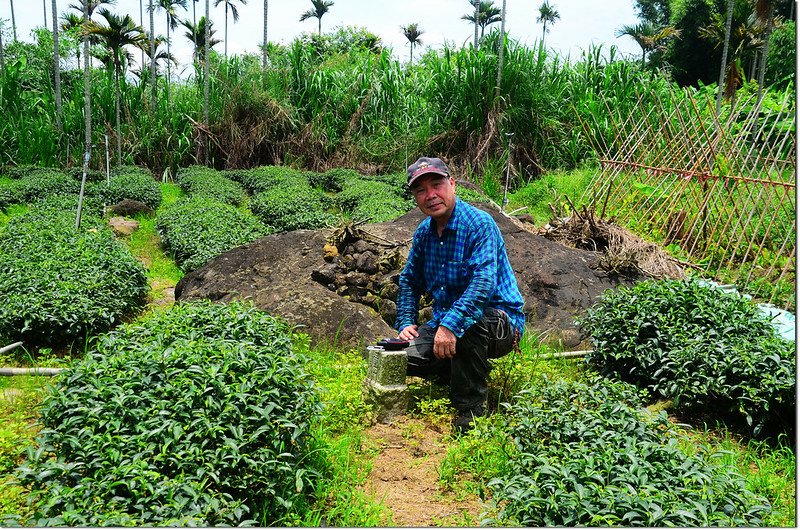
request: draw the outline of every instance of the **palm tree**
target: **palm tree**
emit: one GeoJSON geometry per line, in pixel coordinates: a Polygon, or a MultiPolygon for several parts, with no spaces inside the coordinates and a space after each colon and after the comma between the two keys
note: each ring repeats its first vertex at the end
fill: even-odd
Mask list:
{"type": "Polygon", "coordinates": [[[769,49],[769,42],[773,26],[774,1],[770,0],[756,0],[755,11],[755,15],[758,22],[766,27],[764,36],[758,75],[758,102],[760,103],[762,97],[766,67],[769,49]]]}
{"type": "Polygon", "coordinates": [[[725,74],[728,57],[728,52],[730,41],[732,21],[734,0],[728,0],[726,25],[725,30],[725,36],[722,59],[720,69],[716,102],[716,114],[719,115],[722,100],[723,86],[725,79],[725,74]]]}
{"type": "Polygon", "coordinates": [[[46,0],[43,0],[43,18],[44,22],[43,24],[43,28],[47,28],[47,23],[46,4],[46,0]]]}
{"type": "Polygon", "coordinates": [[[329,10],[334,4],[333,0],[311,0],[313,7],[302,14],[299,20],[304,21],[311,18],[318,18],[318,32],[321,36],[321,19],[329,10]]]}
{"type": "Polygon", "coordinates": [[[498,66],[495,90],[495,99],[498,99],[500,94],[500,86],[503,63],[506,33],[505,35],[505,26],[507,14],[506,5],[506,0],[503,0],[501,18],[501,29],[499,45],[498,60],[498,66]]]}
{"type": "Polygon", "coordinates": [[[619,28],[616,32],[616,37],[629,36],[635,40],[642,50],[642,67],[645,67],[646,57],[647,54],[654,51],[663,51],[666,47],[668,39],[672,38],[676,38],[680,36],[680,31],[670,26],[663,28],[659,28],[653,23],[649,21],[644,21],[634,25],[625,25],[619,28]]]}
{"type": "Polygon", "coordinates": [[[263,41],[262,62],[262,66],[264,70],[266,70],[268,61],[268,0],[264,0],[263,17],[263,41]]]}
{"type": "MultiPolygon", "coordinates": [[[[67,33],[73,34],[81,32],[83,21],[83,17],[71,12],[65,12],[61,18],[61,30],[67,33]]],[[[77,68],[80,68],[80,62],[81,52],[80,47],[76,47],[76,52],[77,68]]]]}
{"type": "Polygon", "coordinates": [[[146,46],[146,37],[142,28],[136,24],[129,15],[120,16],[104,8],[99,11],[100,16],[106,20],[106,26],[90,20],[85,29],[86,33],[97,36],[105,47],[112,55],[115,92],[115,109],[117,145],[117,164],[121,165],[122,161],[121,156],[120,100],[120,79],[123,70],[122,55],[125,47],[131,45],[139,47],[146,46]]]}
{"type": "Polygon", "coordinates": [[[413,62],[413,49],[416,44],[422,44],[420,37],[424,32],[424,31],[420,29],[417,23],[412,23],[406,26],[401,26],[401,30],[410,43],[410,63],[413,62]]]}
{"type": "Polygon", "coordinates": [[[1,76],[4,70],[4,53],[2,35],[2,24],[0,24],[0,74],[1,76]]]}
{"type": "Polygon", "coordinates": [[[53,43],[54,53],[54,88],[56,108],[56,115],[57,131],[62,132],[62,103],[61,86],[60,65],[59,36],[57,0],[52,0],[53,43]]]}
{"type": "Polygon", "coordinates": [[[553,25],[556,21],[560,19],[560,15],[555,7],[551,6],[548,0],[545,0],[539,7],[539,15],[536,21],[543,24],[543,31],[542,42],[544,45],[545,35],[547,32],[547,24],[553,25]]]}
{"type": "MultiPolygon", "coordinates": [[[[187,30],[184,34],[187,39],[193,44],[193,60],[198,62],[202,61],[205,54],[206,38],[206,21],[205,17],[201,17],[196,26],[193,26],[191,22],[187,21],[181,21],[181,23],[187,30]]],[[[222,41],[213,37],[215,30],[209,27],[210,44],[211,48],[222,41]]],[[[213,21],[208,25],[213,27],[213,21]]]]}
{"type": "Polygon", "coordinates": [[[477,22],[479,18],[480,0],[475,0],[472,2],[474,5],[474,47],[477,51],[478,45],[478,37],[479,39],[478,30],[478,26],[477,22]]]}
{"type": "Polygon", "coordinates": [[[105,5],[115,5],[117,0],[77,0],[76,3],[70,4],[69,8],[77,11],[83,15],[85,8],[88,8],[88,17],[91,18],[96,10],[105,5]]]}
{"type": "Polygon", "coordinates": [[[239,18],[239,13],[235,3],[238,1],[243,5],[247,5],[247,0],[215,0],[214,7],[216,7],[223,2],[225,6],[225,46],[224,50],[225,56],[227,59],[228,29],[228,10],[230,9],[234,23],[238,22],[239,18]]]}
{"type": "MultiPolygon", "coordinates": [[[[146,75],[149,76],[151,68],[150,63],[153,60],[156,64],[156,72],[159,72],[158,63],[160,62],[166,64],[168,68],[170,62],[177,65],[177,61],[175,57],[166,50],[161,49],[161,46],[167,41],[163,36],[155,37],[155,46],[151,51],[148,41],[148,46],[143,47],[147,60],[142,64],[138,70],[134,70],[133,73],[142,80],[146,75]]],[[[149,34],[147,38],[149,39],[149,34]]]]}
{"type": "MultiPolygon", "coordinates": [[[[209,10],[209,0],[205,0],[205,18],[208,22],[204,27],[204,41],[205,45],[204,50],[204,124],[207,131],[209,124],[209,95],[210,91],[209,74],[210,53],[211,43],[211,32],[210,30],[211,22],[209,10]]],[[[204,150],[207,162],[208,156],[207,149],[204,150]]]]}
{"type": "Polygon", "coordinates": [[[13,39],[16,43],[17,39],[16,25],[15,18],[14,4],[13,0],[9,0],[10,2],[11,17],[12,23],[13,39]]]}
{"type": "Polygon", "coordinates": [[[467,14],[460,17],[464,20],[470,21],[480,27],[480,37],[482,40],[487,26],[501,21],[501,10],[495,6],[491,0],[480,0],[477,17],[475,14],[467,14]]]}
{"type": "MultiPolygon", "coordinates": [[[[150,106],[150,111],[154,112],[156,108],[156,103],[157,77],[155,63],[151,61],[150,84],[151,91],[150,106]]],[[[150,41],[149,43],[151,51],[155,49],[154,15],[154,7],[153,0],[148,0],[149,18],[149,23],[150,29],[149,33],[150,41]]]]}
{"type": "MultiPolygon", "coordinates": [[[[162,10],[166,13],[167,25],[167,35],[166,39],[167,51],[167,56],[171,56],[170,43],[170,29],[176,29],[178,25],[179,20],[177,16],[177,7],[187,8],[186,0],[158,0],[157,8],[162,10]]],[[[169,84],[171,75],[170,62],[167,60],[167,76],[166,80],[167,98],[169,101],[169,84]]],[[[149,55],[152,57],[155,53],[156,46],[154,46],[149,55]]],[[[150,42],[154,42],[152,38],[150,42]]]]}

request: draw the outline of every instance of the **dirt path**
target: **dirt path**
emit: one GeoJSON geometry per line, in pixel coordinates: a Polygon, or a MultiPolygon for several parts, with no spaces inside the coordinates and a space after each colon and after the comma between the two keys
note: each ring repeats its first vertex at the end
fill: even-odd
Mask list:
{"type": "Polygon", "coordinates": [[[438,482],[438,469],[446,453],[448,432],[444,432],[417,419],[403,418],[390,425],[378,424],[369,429],[366,434],[369,440],[380,448],[380,454],[376,457],[373,468],[363,488],[364,492],[372,496],[391,509],[395,526],[417,527],[440,526],[477,526],[480,520],[481,502],[475,495],[460,500],[453,492],[443,491],[438,482]]]}

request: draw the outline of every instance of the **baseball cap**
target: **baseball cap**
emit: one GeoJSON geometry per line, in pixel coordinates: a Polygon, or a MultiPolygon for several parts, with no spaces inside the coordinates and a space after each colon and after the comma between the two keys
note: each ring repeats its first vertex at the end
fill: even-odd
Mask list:
{"type": "Polygon", "coordinates": [[[418,160],[408,167],[407,172],[408,179],[407,184],[410,188],[418,178],[429,173],[434,173],[446,177],[450,177],[450,174],[446,164],[442,160],[438,158],[420,157],[418,160]]]}

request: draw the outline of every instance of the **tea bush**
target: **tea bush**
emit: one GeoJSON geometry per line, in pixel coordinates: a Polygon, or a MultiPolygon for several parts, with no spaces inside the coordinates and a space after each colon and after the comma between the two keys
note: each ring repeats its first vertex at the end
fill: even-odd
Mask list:
{"type": "Polygon", "coordinates": [[[700,410],[713,414],[733,413],[745,419],[755,435],[765,427],[785,427],[781,423],[794,416],[795,394],[795,349],[793,344],[779,337],[766,318],[755,305],[743,297],[691,281],[647,281],[632,287],[606,291],[601,301],[589,310],[579,324],[591,337],[594,348],[587,360],[604,374],[610,374],[645,387],[657,396],[674,400],[676,405],[689,410],[700,410]]]}
{"type": "Polygon", "coordinates": [[[316,190],[306,183],[297,183],[289,185],[285,185],[273,187],[254,196],[250,202],[250,207],[253,213],[266,224],[278,232],[290,231],[300,229],[319,229],[334,225],[339,221],[338,217],[327,212],[329,200],[322,192],[316,190]]]}
{"type": "Polygon", "coordinates": [[[62,374],[41,408],[41,431],[19,475],[37,501],[36,526],[195,526],[278,525],[304,511],[318,471],[308,465],[314,446],[309,427],[320,407],[314,384],[303,368],[306,358],[293,350],[290,326],[244,303],[221,305],[203,302],[175,305],[170,311],[152,314],[137,324],[126,325],[99,339],[96,348],[62,374]]]}
{"type": "Polygon", "coordinates": [[[355,170],[342,168],[335,168],[322,173],[308,173],[307,177],[310,185],[328,192],[340,192],[344,187],[347,181],[353,179],[358,180],[362,178],[360,174],[355,170]]]}
{"type": "Polygon", "coordinates": [[[144,268],[114,236],[110,229],[97,215],[101,205],[88,199],[83,210],[81,229],[74,228],[77,198],[73,197],[54,197],[33,205],[25,214],[12,218],[0,238],[0,327],[0,337],[12,340],[22,340],[29,344],[53,346],[67,343],[91,333],[106,331],[118,323],[123,317],[140,309],[145,302],[148,285],[144,268]]]}
{"type": "MultiPolygon", "coordinates": [[[[89,168],[87,171],[87,176],[86,181],[94,183],[105,182],[107,178],[105,172],[89,168]]],[[[73,179],[79,181],[83,178],[83,167],[82,166],[76,166],[64,169],[64,172],[73,179]]],[[[120,166],[111,170],[112,175],[121,170],[131,168],[135,168],[144,171],[136,166],[120,166]]]]}
{"type": "Polygon", "coordinates": [[[156,226],[164,245],[171,253],[183,271],[195,270],[220,254],[234,248],[251,242],[269,233],[269,229],[253,216],[240,210],[233,206],[202,197],[181,200],[165,208],[157,215],[156,226]]]}
{"type": "Polygon", "coordinates": [[[343,191],[337,194],[334,199],[335,203],[346,213],[350,215],[354,221],[381,222],[394,219],[408,212],[414,207],[414,203],[398,194],[391,185],[377,181],[352,179],[347,181],[343,191]]]}
{"type": "Polygon", "coordinates": [[[18,181],[18,189],[23,202],[33,202],[40,199],[44,199],[53,195],[65,194],[79,194],[80,183],[76,181],[61,171],[48,169],[37,169],[25,173],[18,181]]]}
{"type": "Polygon", "coordinates": [[[103,182],[97,184],[95,190],[109,204],[115,204],[125,199],[132,199],[143,203],[154,210],[161,204],[162,198],[161,188],[150,172],[134,166],[126,166],[115,169],[108,186],[103,182]]]}
{"type": "Polygon", "coordinates": [[[3,210],[11,205],[23,202],[22,195],[19,189],[18,181],[13,180],[6,178],[0,178],[0,210],[3,210]]]}
{"type": "Polygon", "coordinates": [[[178,183],[187,195],[194,197],[206,197],[221,202],[234,205],[241,205],[245,199],[244,190],[240,184],[224,176],[215,170],[198,166],[193,166],[178,170],[178,183]]]}
{"type": "Polygon", "coordinates": [[[731,466],[723,465],[715,455],[700,451],[690,457],[680,449],[680,441],[664,411],[654,415],[642,408],[641,393],[627,383],[613,382],[590,374],[586,381],[546,381],[535,390],[525,391],[509,408],[504,427],[512,438],[516,449],[508,458],[510,470],[489,482],[498,509],[497,516],[484,522],[494,525],[530,526],[683,526],[758,526],[763,515],[770,509],[766,501],[746,489],[744,480],[731,466]]]}
{"type": "Polygon", "coordinates": [[[308,184],[308,173],[283,166],[261,166],[261,167],[245,170],[233,170],[225,172],[227,177],[239,183],[251,194],[257,194],[271,189],[276,187],[308,184]]]}

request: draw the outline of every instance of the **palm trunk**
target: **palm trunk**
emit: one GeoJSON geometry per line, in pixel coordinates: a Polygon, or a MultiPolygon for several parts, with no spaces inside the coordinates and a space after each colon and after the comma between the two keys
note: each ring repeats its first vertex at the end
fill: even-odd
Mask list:
{"type": "Polygon", "coordinates": [[[61,87],[60,64],[59,38],[58,29],[57,4],[57,0],[52,0],[53,41],[54,53],[54,84],[56,111],[56,121],[58,133],[61,133],[63,129],[62,122],[62,100],[61,87]]]}
{"type": "MultiPolygon", "coordinates": [[[[91,77],[89,55],[89,36],[85,35],[83,40],[84,58],[84,100],[85,128],[85,134],[86,156],[90,156],[91,148],[91,77]]],[[[89,19],[88,2],[84,2],[84,23],[88,23],[89,19]]]]}
{"type": "Polygon", "coordinates": [[[716,101],[716,114],[719,115],[721,107],[721,103],[725,80],[725,74],[727,67],[727,58],[729,46],[731,30],[733,9],[734,0],[729,0],[728,5],[725,38],[722,59],[718,84],[718,91],[716,101]]]}
{"type": "Polygon", "coordinates": [[[321,37],[321,17],[318,17],[318,33],[321,37]]]}
{"type": "Polygon", "coordinates": [[[410,59],[409,63],[412,63],[413,61],[413,48],[414,44],[412,41],[410,44],[410,59]]]}
{"type": "Polygon", "coordinates": [[[170,81],[171,77],[170,58],[170,28],[169,17],[167,20],[167,72],[166,83],[165,87],[168,104],[171,106],[170,91],[170,81]]]}
{"type": "Polygon", "coordinates": [[[228,5],[226,1],[225,6],[225,49],[224,51],[225,55],[226,60],[228,56],[228,5]]]}
{"type": "Polygon", "coordinates": [[[43,28],[47,29],[47,25],[46,6],[46,0],[43,0],[43,18],[44,22],[43,24],[43,28]]]}
{"type": "MultiPolygon", "coordinates": [[[[210,25],[209,0],[205,0],[205,32],[204,53],[205,57],[204,72],[204,121],[205,129],[208,130],[209,124],[209,84],[210,40],[210,25]]],[[[208,164],[208,142],[206,138],[205,146],[203,150],[205,155],[205,160],[208,164]]]]}
{"type": "Polygon", "coordinates": [[[262,65],[264,70],[267,70],[268,54],[267,50],[268,44],[268,0],[264,0],[263,21],[263,42],[262,65]]]}
{"type": "MultiPolygon", "coordinates": [[[[144,29],[143,10],[143,0],[139,0],[140,8],[140,24],[144,29]]],[[[145,52],[143,48],[141,51],[141,67],[142,73],[144,72],[145,64],[145,52]]]]}
{"type": "Polygon", "coordinates": [[[500,96],[500,86],[502,74],[505,43],[505,33],[506,11],[506,0],[503,0],[501,19],[501,30],[499,47],[498,66],[497,76],[495,90],[495,100],[500,96]]]}
{"type": "Polygon", "coordinates": [[[480,11],[480,0],[475,0],[474,4],[475,8],[475,12],[474,16],[475,20],[474,29],[474,46],[477,51],[478,47],[478,23],[480,11]]]}
{"type": "Polygon", "coordinates": [[[119,71],[122,67],[118,63],[117,56],[118,52],[115,52],[114,78],[115,80],[115,112],[117,144],[117,165],[121,167],[121,138],[120,115],[120,98],[119,75],[119,71]]]}
{"type": "Polygon", "coordinates": [[[149,0],[149,10],[150,32],[150,51],[151,59],[150,72],[151,94],[150,110],[154,112],[156,108],[156,87],[157,79],[156,75],[155,52],[154,21],[153,0],[149,0]]]}
{"type": "Polygon", "coordinates": [[[757,101],[760,103],[763,96],[764,81],[767,62],[769,49],[769,42],[772,30],[773,22],[774,2],[770,2],[767,24],[761,56],[761,61],[759,66],[758,81],[758,97],[757,101]]]}
{"type": "Polygon", "coordinates": [[[192,0],[193,12],[193,27],[197,28],[196,27],[196,6],[197,0],[192,0]]]}
{"type": "Polygon", "coordinates": [[[14,3],[13,0],[10,0],[11,17],[12,23],[13,39],[15,43],[17,40],[16,24],[15,19],[14,3]]]}
{"type": "Polygon", "coordinates": [[[544,22],[543,25],[542,43],[542,47],[544,47],[545,38],[546,30],[546,22],[544,22]]]}

